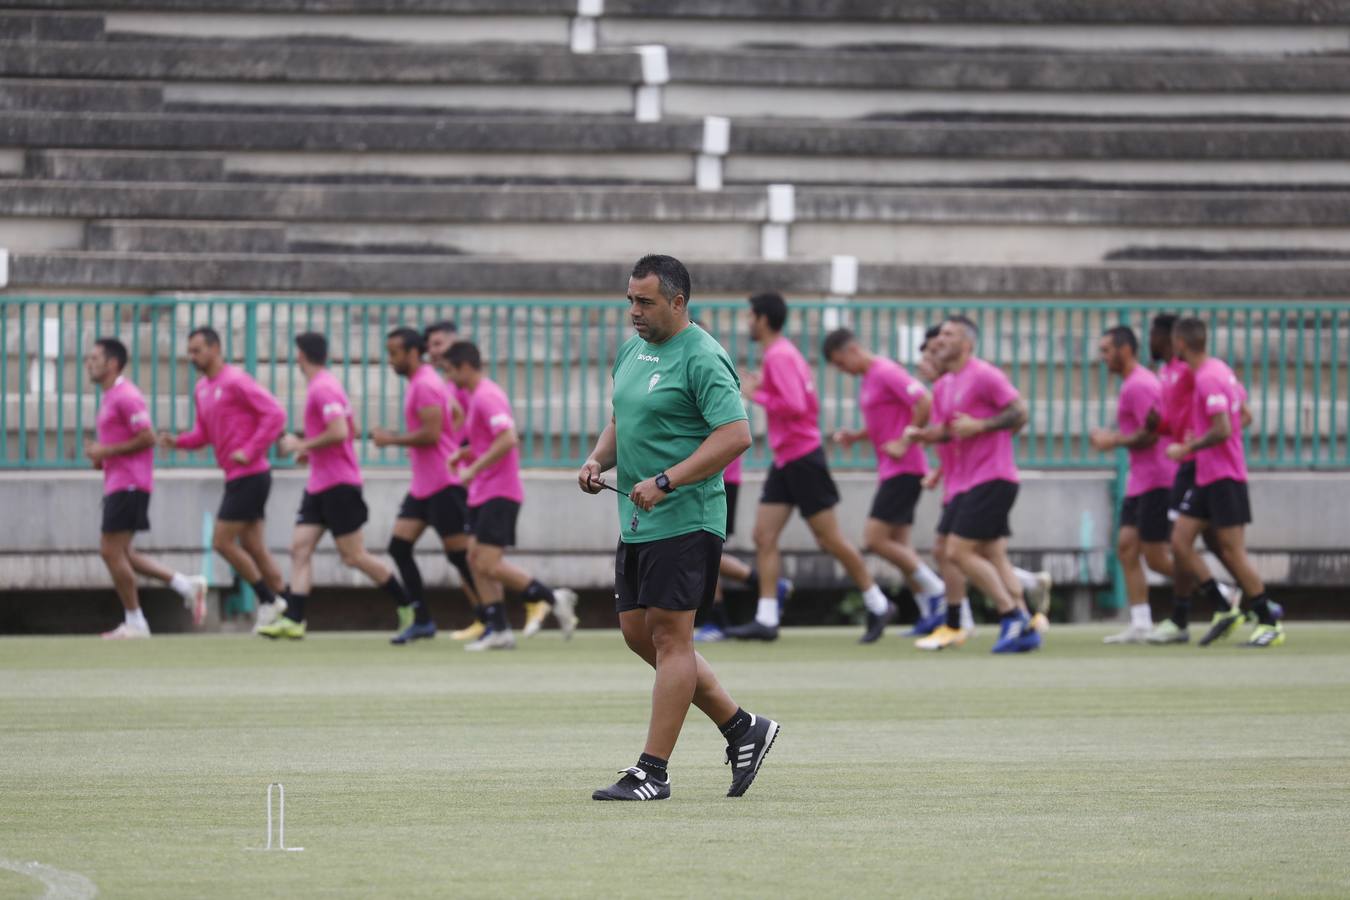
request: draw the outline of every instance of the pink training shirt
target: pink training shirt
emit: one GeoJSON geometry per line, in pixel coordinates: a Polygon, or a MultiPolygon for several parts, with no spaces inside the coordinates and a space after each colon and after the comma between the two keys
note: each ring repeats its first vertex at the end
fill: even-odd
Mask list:
{"type": "Polygon", "coordinates": [[[414,498],[421,499],[435,494],[449,486],[459,484],[458,476],[449,470],[449,458],[458,448],[458,439],[454,436],[449,402],[450,388],[432,365],[422,364],[410,378],[404,402],[405,426],[410,433],[421,428],[420,410],[430,407],[440,408],[443,417],[440,437],[435,444],[407,447],[412,476],[409,492],[414,498]]]}
{"type": "Polygon", "coordinates": [[[267,471],[270,467],[266,453],[268,447],[278,439],[286,425],[286,412],[276,398],[245,372],[226,364],[214,378],[199,378],[195,388],[196,421],[192,430],[176,437],[176,446],[181,449],[193,450],[209,444],[213,447],[217,464],[224,472],[227,481],[267,471]],[[235,462],[230,456],[241,449],[250,460],[243,464],[235,462]]]}
{"type": "MultiPolygon", "coordinates": [[[[483,457],[501,432],[515,429],[511,405],[505,393],[496,383],[484,376],[472,393],[466,424],[470,450],[475,458],[483,457]]],[[[523,503],[524,495],[520,472],[520,459],[519,446],[514,446],[506,455],[482,471],[470,482],[468,490],[468,506],[477,507],[492,499],[501,498],[523,503]]]]}
{"type": "MultiPolygon", "coordinates": [[[[954,488],[955,467],[954,442],[942,442],[934,445],[942,473],[943,495],[943,505],[949,504],[957,492],[954,488]]],[[[930,418],[934,423],[945,423],[950,417],[952,374],[943,374],[933,384],[932,393],[933,397],[930,418]]]]}
{"type": "Polygon", "coordinates": [[[1187,364],[1177,356],[1163,365],[1159,373],[1161,385],[1161,398],[1159,434],[1172,437],[1172,441],[1160,441],[1160,443],[1177,443],[1186,439],[1191,416],[1192,398],[1194,387],[1194,374],[1187,364]]]}
{"type": "Polygon", "coordinates": [[[729,484],[740,484],[742,481],[742,456],[737,456],[732,462],[728,464],[724,470],[723,475],[724,483],[729,484]]]}
{"type": "Polygon", "coordinates": [[[342,442],[309,451],[310,472],[306,488],[307,493],[316,494],[338,485],[362,486],[362,478],[354,447],[355,426],[348,396],[339,380],[327,369],[320,369],[311,380],[307,387],[304,415],[304,435],[306,439],[314,438],[324,433],[334,419],[346,419],[349,436],[342,442]]]}
{"type": "MultiPolygon", "coordinates": [[[[1150,411],[1160,410],[1162,399],[1161,379],[1144,365],[1138,365],[1122,383],[1118,402],[1117,425],[1121,435],[1131,435],[1143,430],[1150,411]]],[[[1166,456],[1166,441],[1158,440],[1148,447],[1128,450],[1130,465],[1126,488],[1126,497],[1134,497],[1156,489],[1170,487],[1175,480],[1177,465],[1166,456]]]]}
{"type": "MultiPolygon", "coordinates": [[[[958,494],[993,480],[1019,482],[1019,475],[1014,460],[1011,431],[1003,429],[952,441],[955,484],[953,488],[958,494]]],[[[947,422],[953,422],[961,413],[980,420],[994,416],[1020,396],[1001,369],[981,359],[972,357],[960,371],[953,373],[947,422]]]]}
{"type": "MultiPolygon", "coordinates": [[[[134,384],[119,375],[112,387],[104,392],[96,418],[96,436],[99,443],[105,445],[119,444],[130,440],[143,431],[152,427],[147,405],[142,394],[134,384]]],[[[105,495],[125,490],[141,490],[148,493],[153,491],[153,466],[154,450],[153,445],[134,453],[106,457],[102,463],[105,495]]]]}
{"type": "Polygon", "coordinates": [[[901,457],[897,458],[882,450],[885,443],[900,438],[913,419],[913,406],[928,395],[928,391],[899,364],[885,357],[875,357],[861,379],[859,399],[865,426],[876,455],[879,481],[903,474],[925,475],[927,471],[926,459],[921,445],[915,444],[901,457]]]}
{"type": "Polygon", "coordinates": [[[1242,438],[1241,411],[1245,391],[1229,367],[1218,358],[1210,357],[1195,370],[1195,384],[1191,426],[1192,433],[1197,437],[1209,431],[1212,416],[1225,413],[1230,416],[1231,432],[1228,438],[1220,444],[1196,452],[1196,485],[1203,486],[1225,479],[1247,482],[1247,470],[1242,438]]]}
{"type": "Polygon", "coordinates": [[[781,467],[812,452],[822,445],[818,422],[819,401],[810,369],[800,352],[786,337],[780,336],[765,348],[762,368],[763,378],[760,388],[750,398],[765,408],[768,422],[768,437],[775,467],[781,467]]]}

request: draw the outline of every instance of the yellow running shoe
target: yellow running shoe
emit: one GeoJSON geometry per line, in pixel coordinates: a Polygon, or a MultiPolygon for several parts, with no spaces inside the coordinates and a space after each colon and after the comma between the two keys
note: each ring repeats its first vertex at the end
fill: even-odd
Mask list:
{"type": "Polygon", "coordinates": [[[550,612],[550,604],[544,601],[525,602],[526,618],[522,634],[526,638],[532,637],[540,631],[550,612]]]}
{"type": "Polygon", "coordinates": [[[1252,633],[1249,640],[1238,646],[1249,648],[1265,648],[1279,646],[1285,644],[1285,632],[1281,622],[1274,625],[1264,625],[1258,624],[1252,633]]]}
{"type": "Polygon", "coordinates": [[[944,624],[928,636],[915,641],[916,648],[923,650],[940,650],[948,648],[956,648],[964,645],[969,633],[963,629],[953,629],[944,624]]]}
{"type": "Polygon", "coordinates": [[[304,638],[306,631],[306,625],[302,622],[297,622],[284,616],[279,618],[274,622],[268,625],[260,627],[257,631],[259,635],[273,640],[280,639],[299,640],[304,638]]]}
{"type": "Polygon", "coordinates": [[[460,641],[475,641],[484,634],[485,628],[482,622],[476,621],[465,628],[452,632],[450,636],[453,640],[460,641]]]}

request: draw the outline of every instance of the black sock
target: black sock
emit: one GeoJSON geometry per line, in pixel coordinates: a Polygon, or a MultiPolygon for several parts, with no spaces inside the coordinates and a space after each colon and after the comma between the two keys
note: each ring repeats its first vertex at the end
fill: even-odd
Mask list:
{"type": "Polygon", "coordinates": [[[532,579],[524,591],[524,596],[527,601],[534,602],[542,601],[551,604],[555,601],[552,589],[545,585],[537,579],[532,579]]]}
{"type": "Polygon", "coordinates": [[[730,626],[724,603],[719,602],[713,604],[709,612],[708,622],[723,630],[730,626]]]}
{"type": "Polygon", "coordinates": [[[396,601],[396,605],[401,606],[408,605],[409,601],[403,587],[399,582],[396,577],[391,574],[386,582],[379,587],[396,601]]]}
{"type": "Polygon", "coordinates": [[[637,763],[637,767],[663,783],[669,780],[667,769],[668,760],[644,753],[641,754],[637,763]]]}
{"type": "Polygon", "coordinates": [[[267,584],[265,580],[261,579],[251,585],[257,597],[259,604],[271,604],[276,602],[276,595],[267,584]]]}
{"type": "Polygon", "coordinates": [[[948,628],[958,631],[961,627],[961,606],[948,604],[946,607],[946,618],[945,623],[948,628]]]}
{"type": "Polygon", "coordinates": [[[487,611],[487,607],[481,605],[474,607],[474,612],[475,620],[486,627],[490,627],[490,623],[488,619],[487,611]]]}
{"type": "Polygon", "coordinates": [[[757,591],[759,590],[759,574],[757,568],[751,567],[745,583],[753,588],[757,591]]]}
{"type": "Polygon", "coordinates": [[[1231,609],[1235,611],[1221,591],[1216,580],[1212,578],[1201,584],[1200,591],[1213,606],[1216,611],[1226,613],[1231,609]]]}
{"type": "Polygon", "coordinates": [[[1190,604],[1191,602],[1189,598],[1175,597],[1173,604],[1173,609],[1170,619],[1179,629],[1187,629],[1189,624],[1190,604]]]}
{"type": "Polygon", "coordinates": [[[288,603],[285,617],[295,622],[299,623],[305,621],[305,616],[306,604],[309,598],[307,594],[292,593],[287,594],[287,599],[288,603]]]}
{"type": "Polygon", "coordinates": [[[1273,626],[1277,624],[1277,620],[1271,607],[1268,593],[1262,591],[1253,601],[1253,609],[1256,614],[1259,624],[1273,626]]]}
{"type": "Polygon", "coordinates": [[[475,589],[475,585],[465,551],[446,551],[447,558],[458,572],[461,578],[462,584],[465,589],[475,589]]]}
{"type": "Polygon", "coordinates": [[[731,719],[718,727],[724,737],[729,743],[733,743],[744,735],[750,729],[750,715],[739,707],[731,719]]]}
{"type": "Polygon", "coordinates": [[[390,540],[388,548],[389,555],[394,561],[399,571],[406,597],[405,602],[399,605],[406,605],[407,601],[416,604],[423,598],[423,582],[413,554],[413,544],[403,539],[395,537],[390,540]]]}
{"type": "Polygon", "coordinates": [[[414,613],[414,623],[420,625],[425,625],[431,622],[429,606],[425,600],[421,600],[412,604],[414,613]]]}
{"type": "Polygon", "coordinates": [[[488,606],[485,611],[485,615],[488,623],[491,628],[500,633],[507,631],[510,627],[506,612],[506,608],[504,602],[498,602],[488,606]]]}

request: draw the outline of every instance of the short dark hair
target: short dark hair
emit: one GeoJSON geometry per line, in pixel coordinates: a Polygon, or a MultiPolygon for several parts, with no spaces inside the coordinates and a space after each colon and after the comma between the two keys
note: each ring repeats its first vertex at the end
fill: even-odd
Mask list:
{"type": "Polygon", "coordinates": [[[1133,354],[1138,355],[1138,339],[1133,329],[1125,325],[1117,325],[1106,330],[1103,335],[1111,340],[1113,346],[1117,348],[1128,346],[1133,354]]]}
{"type": "Polygon", "coordinates": [[[457,324],[452,320],[447,319],[434,322],[423,329],[423,336],[428,342],[431,335],[442,332],[453,334],[458,334],[457,324]]]}
{"type": "Polygon", "coordinates": [[[1190,350],[1201,351],[1206,350],[1207,338],[1207,328],[1203,320],[1195,317],[1187,317],[1178,319],[1172,333],[1183,342],[1190,350]]]}
{"type": "Polygon", "coordinates": [[[116,363],[119,372],[125,369],[128,359],[128,352],[126,347],[119,339],[108,337],[103,337],[95,340],[95,345],[101,348],[108,359],[116,363]]]}
{"type": "Polygon", "coordinates": [[[405,350],[416,350],[419,354],[425,352],[426,343],[422,333],[411,327],[404,326],[391,330],[387,336],[387,340],[398,339],[405,350]]]}
{"type": "Polygon", "coordinates": [[[930,342],[940,334],[941,326],[939,325],[930,326],[925,332],[924,337],[919,349],[921,353],[925,351],[930,342]]]}
{"type": "Polygon", "coordinates": [[[221,340],[219,335],[211,326],[200,326],[189,332],[188,337],[189,341],[193,336],[201,336],[208,345],[213,346],[220,346],[221,340]]]}
{"type": "Polygon", "coordinates": [[[980,329],[972,319],[962,314],[954,314],[948,316],[944,321],[959,325],[966,329],[969,333],[972,341],[978,341],[980,334],[980,329]]]}
{"type": "Polygon", "coordinates": [[[482,370],[482,360],[480,351],[476,344],[471,341],[464,340],[453,343],[446,353],[446,359],[449,366],[456,367],[466,364],[476,370],[482,370]]]}
{"type": "Polygon", "coordinates": [[[328,342],[325,336],[316,332],[305,332],[296,336],[294,340],[296,346],[310,362],[321,366],[326,365],[328,357],[328,342]]]}
{"type": "Polygon", "coordinates": [[[632,269],[631,275],[632,279],[641,279],[655,274],[661,286],[662,297],[672,302],[677,295],[681,295],[685,298],[687,307],[691,299],[691,279],[687,268],[677,259],[669,255],[651,254],[639,259],[632,269]]]}
{"type": "Polygon", "coordinates": [[[825,359],[829,361],[833,354],[841,350],[850,343],[856,340],[856,336],[850,329],[841,327],[830,332],[825,338],[822,345],[822,352],[825,359]]]}
{"type": "Polygon", "coordinates": [[[1160,313],[1153,317],[1151,324],[1151,330],[1170,334],[1175,326],[1178,319],[1177,315],[1169,313],[1160,313]]]}
{"type": "Polygon", "coordinates": [[[762,316],[766,319],[769,326],[774,332],[782,332],[787,318],[787,304],[782,295],[776,292],[765,292],[751,296],[748,301],[753,313],[757,316],[762,316]]]}

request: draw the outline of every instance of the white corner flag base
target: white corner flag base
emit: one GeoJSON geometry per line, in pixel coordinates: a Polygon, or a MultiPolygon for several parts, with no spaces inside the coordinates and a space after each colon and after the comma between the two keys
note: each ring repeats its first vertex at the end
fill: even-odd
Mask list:
{"type": "Polygon", "coordinates": [[[284,841],[285,795],[284,787],[281,783],[269,783],[267,787],[266,802],[266,846],[259,848],[244,848],[249,851],[266,852],[275,850],[282,852],[302,852],[304,847],[286,847],[284,841]],[[275,788],[278,798],[278,805],[277,828],[275,833],[276,843],[274,847],[273,814],[273,792],[275,788]]]}

